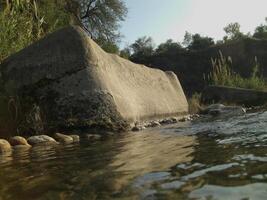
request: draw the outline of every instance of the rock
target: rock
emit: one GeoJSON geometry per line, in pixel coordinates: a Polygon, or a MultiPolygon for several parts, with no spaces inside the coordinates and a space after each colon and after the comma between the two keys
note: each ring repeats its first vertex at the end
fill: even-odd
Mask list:
{"type": "Polygon", "coordinates": [[[191,121],[192,120],[191,116],[186,116],[184,117],[180,119],[179,118],[179,122],[184,122],[191,121]]]}
{"type": "Polygon", "coordinates": [[[69,135],[71,138],[72,136],[73,142],[79,142],[80,140],[80,136],[78,135],[69,135]]]}
{"type": "Polygon", "coordinates": [[[265,91],[261,91],[250,89],[238,88],[223,86],[217,86],[211,85],[213,86],[209,86],[203,91],[202,96],[202,102],[205,104],[216,102],[223,102],[231,104],[244,105],[249,107],[250,106],[257,106],[265,104],[267,100],[267,92],[265,91]]]}
{"type": "Polygon", "coordinates": [[[157,121],[153,121],[149,123],[148,122],[147,126],[144,127],[157,127],[162,125],[157,121]]]}
{"type": "Polygon", "coordinates": [[[160,124],[171,124],[176,122],[172,120],[174,119],[170,118],[168,119],[164,119],[160,121],[160,124]]]}
{"type": "Polygon", "coordinates": [[[145,130],[147,128],[144,126],[136,126],[132,128],[132,131],[137,132],[138,131],[145,130]]]}
{"type": "MultiPolygon", "coordinates": [[[[178,114],[184,114],[188,112],[188,104],[182,88],[176,75],[172,72],[165,72],[158,69],[147,67],[143,65],[135,64],[114,54],[108,54],[97,45],[88,35],[85,31],[77,26],[72,26],[57,31],[13,55],[3,61],[0,67],[3,84],[1,83],[8,93],[29,98],[31,99],[36,109],[36,113],[42,113],[42,119],[45,119],[43,129],[54,128],[99,128],[116,132],[128,130],[130,123],[143,119],[148,120],[163,116],[172,117],[178,114]]],[[[27,129],[37,129],[32,125],[36,124],[33,120],[27,129]]],[[[25,112],[26,118],[29,112],[25,112]]],[[[24,103],[22,100],[21,104],[23,107],[24,103]]]]}
{"type": "Polygon", "coordinates": [[[64,134],[59,133],[55,133],[55,135],[54,136],[57,141],[61,143],[68,144],[73,143],[74,142],[72,137],[64,134]]]}
{"type": "Polygon", "coordinates": [[[12,150],[11,146],[7,140],[1,139],[0,140],[0,154],[6,153],[11,151],[12,150]]]}
{"type": "Polygon", "coordinates": [[[48,145],[58,144],[56,140],[49,136],[45,135],[40,135],[36,136],[32,136],[27,139],[27,140],[30,145],[35,145],[39,144],[48,145]]]}
{"type": "Polygon", "coordinates": [[[88,140],[97,140],[101,139],[101,135],[95,134],[87,134],[86,136],[88,140]]]}
{"type": "Polygon", "coordinates": [[[212,104],[202,111],[202,114],[208,114],[213,116],[224,115],[229,115],[227,116],[234,115],[238,115],[246,113],[246,109],[240,106],[226,106],[222,104],[212,104]]]}
{"type": "Polygon", "coordinates": [[[20,136],[13,136],[15,137],[11,137],[9,140],[10,144],[13,146],[19,146],[17,145],[22,146],[30,146],[25,138],[24,138],[20,136]]]}
{"type": "Polygon", "coordinates": [[[32,146],[28,144],[29,145],[19,145],[13,146],[13,149],[16,151],[22,151],[29,150],[32,146]]]}
{"type": "Polygon", "coordinates": [[[173,123],[177,123],[178,121],[178,119],[174,117],[171,118],[172,122],[173,123]]]}

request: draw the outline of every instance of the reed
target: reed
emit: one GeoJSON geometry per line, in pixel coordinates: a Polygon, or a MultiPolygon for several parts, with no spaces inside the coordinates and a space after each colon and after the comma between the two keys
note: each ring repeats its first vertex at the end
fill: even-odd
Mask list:
{"type": "Polygon", "coordinates": [[[267,89],[267,83],[260,72],[260,67],[256,57],[255,58],[255,64],[252,68],[252,72],[249,78],[244,78],[239,74],[235,72],[234,71],[232,67],[232,61],[231,57],[226,58],[220,51],[219,53],[219,58],[211,59],[212,66],[212,70],[211,71],[206,78],[204,75],[204,80],[208,82],[208,84],[217,85],[227,86],[232,87],[236,87],[249,89],[262,90],[266,91],[267,89]]]}

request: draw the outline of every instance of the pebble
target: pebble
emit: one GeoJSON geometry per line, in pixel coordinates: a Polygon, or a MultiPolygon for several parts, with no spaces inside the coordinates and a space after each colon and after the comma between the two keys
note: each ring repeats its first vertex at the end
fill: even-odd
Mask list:
{"type": "Polygon", "coordinates": [[[139,131],[147,129],[145,127],[145,126],[136,126],[132,128],[132,131],[136,132],[139,131]]]}
{"type": "Polygon", "coordinates": [[[80,136],[78,135],[69,135],[71,138],[72,136],[73,142],[79,142],[80,140],[80,136]]]}
{"type": "Polygon", "coordinates": [[[74,141],[72,137],[64,134],[59,133],[55,133],[55,135],[54,136],[57,141],[61,143],[68,144],[75,142],[74,141]]]}
{"type": "Polygon", "coordinates": [[[25,138],[20,136],[13,136],[15,137],[11,137],[9,140],[10,144],[13,146],[32,146],[30,145],[29,144],[25,138]]]}
{"type": "Polygon", "coordinates": [[[153,121],[147,125],[149,126],[147,127],[154,127],[161,126],[161,124],[157,121],[153,121]]]}
{"type": "Polygon", "coordinates": [[[27,140],[30,145],[45,144],[45,145],[50,144],[58,144],[56,140],[49,136],[45,135],[38,135],[36,136],[32,136],[27,139],[29,140],[27,140]]]}
{"type": "Polygon", "coordinates": [[[9,152],[12,150],[10,143],[6,140],[2,139],[0,139],[0,154],[4,153],[9,152]]]}

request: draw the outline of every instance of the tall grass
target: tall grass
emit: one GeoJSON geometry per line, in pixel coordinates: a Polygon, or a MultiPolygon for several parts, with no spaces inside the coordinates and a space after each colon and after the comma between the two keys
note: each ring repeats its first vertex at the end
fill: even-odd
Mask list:
{"type": "Polygon", "coordinates": [[[69,13],[64,9],[65,5],[63,0],[10,0],[0,3],[0,63],[7,57],[12,54],[18,51],[39,39],[43,37],[47,34],[61,27],[68,25],[71,21],[71,17],[69,13]]]}
{"type": "Polygon", "coordinates": [[[220,51],[219,56],[219,58],[213,59],[211,59],[212,65],[212,69],[210,73],[209,73],[207,77],[204,76],[204,79],[208,81],[209,84],[216,85],[244,88],[248,89],[263,90],[267,90],[267,83],[266,81],[260,73],[260,68],[256,56],[255,59],[255,64],[252,69],[252,72],[249,78],[245,78],[241,77],[241,75],[235,72],[232,68],[232,61],[231,57],[226,58],[220,51]]]}
{"type": "Polygon", "coordinates": [[[189,111],[190,115],[191,114],[199,113],[202,109],[201,98],[201,93],[195,93],[191,96],[192,97],[188,99],[189,111]]]}

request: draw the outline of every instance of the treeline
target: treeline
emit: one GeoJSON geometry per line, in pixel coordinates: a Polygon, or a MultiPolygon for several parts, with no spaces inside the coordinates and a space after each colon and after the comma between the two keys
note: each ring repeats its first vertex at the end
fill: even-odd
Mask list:
{"type": "Polygon", "coordinates": [[[188,32],[185,33],[183,43],[173,41],[172,39],[167,40],[166,42],[162,43],[156,47],[151,37],[146,36],[139,38],[132,44],[126,47],[122,51],[118,52],[122,57],[127,58],[135,62],[142,63],[146,62],[151,56],[165,56],[170,57],[174,56],[183,52],[187,52],[200,51],[215,45],[219,45],[226,44],[237,41],[247,38],[267,39],[267,17],[265,20],[265,24],[261,24],[257,26],[253,34],[249,33],[244,33],[240,31],[240,24],[236,22],[237,23],[231,23],[224,28],[225,34],[222,40],[215,41],[213,38],[207,36],[203,36],[197,33],[196,34],[192,34],[188,32]]]}
{"type": "Polygon", "coordinates": [[[259,75],[267,78],[267,18],[265,24],[258,25],[253,34],[249,33],[242,33],[240,30],[240,25],[237,23],[232,23],[224,28],[225,34],[222,40],[216,41],[212,38],[198,34],[191,34],[186,32],[183,43],[176,42],[170,39],[156,47],[151,37],[142,37],[136,40],[135,42],[119,52],[122,57],[129,59],[134,62],[161,69],[165,71],[170,70],[176,73],[180,80],[186,94],[190,96],[196,92],[201,92],[208,83],[204,78],[208,76],[212,70],[212,65],[211,58],[217,58],[220,56],[219,52],[222,52],[224,56],[232,58],[232,69],[242,77],[249,78],[253,72],[253,66],[255,66],[255,57],[257,58],[259,67],[259,75]]]}

